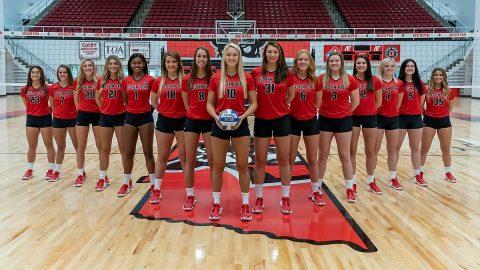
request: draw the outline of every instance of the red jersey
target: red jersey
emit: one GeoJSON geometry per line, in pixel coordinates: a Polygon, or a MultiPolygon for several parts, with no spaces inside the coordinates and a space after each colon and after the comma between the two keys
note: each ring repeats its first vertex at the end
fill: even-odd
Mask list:
{"type": "Polygon", "coordinates": [[[373,84],[373,89],[367,89],[367,80],[361,80],[354,76],[355,79],[358,85],[359,91],[360,102],[356,109],[353,111],[353,115],[365,116],[372,115],[377,115],[377,110],[375,105],[376,101],[376,97],[377,91],[381,91],[382,87],[381,81],[377,76],[372,76],[373,84]]]}
{"type": "Polygon", "coordinates": [[[324,90],[323,83],[323,79],[326,74],[322,74],[317,80],[316,85],[316,91],[323,91],[322,97],[322,101],[321,105],[319,109],[319,114],[325,117],[332,118],[342,118],[347,117],[352,115],[350,104],[350,96],[351,92],[358,89],[358,86],[356,81],[352,75],[347,76],[349,83],[348,87],[345,90],[340,77],[337,81],[330,78],[326,87],[324,90]]]}
{"type": "Polygon", "coordinates": [[[449,96],[445,97],[442,89],[434,89],[432,95],[426,95],[426,106],[425,115],[427,115],[434,118],[438,118],[445,117],[449,116],[449,102],[454,99],[450,91],[449,96]]]}
{"type": "MultiPolygon", "coordinates": [[[[418,115],[422,114],[421,99],[421,97],[413,82],[405,82],[404,85],[404,95],[399,111],[400,114],[409,115],[418,115]]],[[[422,88],[424,95],[427,91],[425,83],[421,81],[422,88]]]]}
{"type": "MultiPolygon", "coordinates": [[[[241,84],[238,73],[232,77],[226,75],[226,79],[224,87],[224,93],[221,99],[219,94],[220,86],[220,82],[221,76],[219,71],[213,75],[209,84],[209,91],[215,92],[216,96],[216,104],[215,109],[217,114],[227,109],[231,109],[235,110],[238,114],[240,116],[244,114],[246,110],[245,105],[245,99],[244,90],[241,84]]],[[[255,85],[253,79],[251,75],[245,72],[245,78],[247,86],[247,91],[255,91],[255,85]]]]}
{"type": "Polygon", "coordinates": [[[268,120],[278,118],[283,116],[289,114],[289,108],[286,102],[287,92],[294,82],[294,77],[292,73],[288,72],[286,80],[279,83],[275,83],[275,72],[271,72],[267,71],[265,75],[262,72],[262,67],[255,67],[251,73],[257,89],[257,97],[258,107],[255,113],[256,117],[268,120]]]}
{"type": "Polygon", "coordinates": [[[101,113],[109,115],[116,115],[121,114],[125,112],[125,107],[123,98],[122,93],[122,86],[119,79],[115,79],[113,80],[109,78],[105,83],[102,90],[101,95],[102,104],[101,113]]]}
{"type": "Polygon", "coordinates": [[[161,90],[159,90],[160,82],[161,84],[162,77],[158,77],[154,82],[152,88],[152,92],[158,94],[159,96],[157,111],[164,116],[171,118],[180,118],[186,116],[186,111],[181,94],[182,88],[178,77],[173,80],[167,76],[164,84],[161,90]]]}
{"type": "MultiPolygon", "coordinates": [[[[95,95],[95,91],[99,91],[99,81],[97,81],[96,85],[93,80],[89,81],[88,80],[84,80],[82,87],[79,92],[78,94],[79,98],[78,110],[81,111],[89,112],[100,113],[100,110],[97,103],[96,104],[95,95]]],[[[74,82],[74,89],[76,89],[78,82],[76,79],[74,82]]]]}
{"type": "Polygon", "coordinates": [[[26,114],[34,116],[44,116],[50,114],[50,110],[48,100],[48,90],[47,86],[36,88],[29,86],[27,90],[26,84],[21,90],[21,95],[26,101],[27,106],[26,107],[26,114]]]}
{"type": "Polygon", "coordinates": [[[208,84],[207,77],[201,78],[195,78],[192,85],[192,89],[188,89],[188,82],[190,78],[190,74],[183,77],[182,87],[182,91],[188,93],[189,107],[187,112],[187,116],[191,119],[202,120],[210,120],[211,118],[206,109],[207,99],[208,84]]]}
{"type": "Polygon", "coordinates": [[[63,88],[58,82],[50,86],[48,91],[50,96],[53,97],[54,107],[53,113],[53,117],[61,119],[71,119],[76,118],[77,113],[74,101],[74,85],[70,84],[63,88]]]}
{"type": "Polygon", "coordinates": [[[130,113],[136,114],[140,114],[150,112],[151,108],[150,101],[150,93],[152,89],[152,85],[155,79],[152,76],[144,74],[144,75],[139,81],[135,80],[133,76],[128,76],[122,80],[122,91],[127,93],[127,102],[126,111],[130,113]]]}
{"type": "Polygon", "coordinates": [[[294,81],[295,95],[290,105],[290,115],[298,120],[309,120],[313,118],[317,114],[316,101],[316,94],[319,90],[312,86],[310,81],[307,76],[304,80],[298,77],[299,76],[294,76],[294,81]]]}
{"type": "Polygon", "coordinates": [[[382,80],[382,104],[377,110],[379,115],[390,117],[394,117],[399,115],[398,102],[398,97],[399,93],[403,93],[404,91],[403,82],[400,80],[396,80],[396,82],[393,78],[390,82],[385,82],[387,81],[382,80]]]}

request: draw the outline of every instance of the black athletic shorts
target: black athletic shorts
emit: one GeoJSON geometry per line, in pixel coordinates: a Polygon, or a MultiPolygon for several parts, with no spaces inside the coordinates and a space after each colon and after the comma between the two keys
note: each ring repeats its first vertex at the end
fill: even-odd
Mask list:
{"type": "Polygon", "coordinates": [[[176,118],[172,118],[164,116],[159,113],[158,116],[156,124],[156,130],[157,130],[164,133],[172,133],[172,134],[179,131],[183,131],[185,126],[186,117],[176,118]]]}
{"type": "Polygon", "coordinates": [[[126,112],[125,115],[125,124],[136,127],[139,127],[149,123],[153,123],[154,121],[153,117],[152,112],[149,112],[137,114],[126,112]]]}
{"type": "Polygon", "coordinates": [[[345,117],[343,118],[331,118],[320,115],[319,114],[318,124],[320,132],[325,131],[323,132],[328,132],[339,133],[348,132],[352,131],[352,116],[345,117]]]}
{"type": "Polygon", "coordinates": [[[435,129],[439,129],[452,127],[451,123],[450,118],[449,116],[438,118],[434,118],[424,114],[423,123],[425,127],[429,127],[435,129]]]}
{"type": "Polygon", "coordinates": [[[377,115],[353,115],[352,118],[352,124],[354,127],[371,128],[377,128],[377,115]]]}
{"type": "Polygon", "coordinates": [[[88,112],[83,111],[79,111],[77,112],[76,125],[79,126],[89,126],[90,124],[93,126],[97,126],[99,125],[100,117],[100,113],[88,112]]]}
{"type": "Polygon", "coordinates": [[[27,115],[26,120],[26,127],[42,128],[51,127],[52,127],[52,118],[51,114],[46,114],[48,115],[41,116],[27,115]]]}
{"type": "Polygon", "coordinates": [[[377,119],[378,129],[390,130],[394,130],[399,129],[399,116],[389,117],[381,115],[377,115],[377,119]]]}
{"type": "Polygon", "coordinates": [[[56,118],[54,117],[52,122],[53,124],[53,128],[68,128],[75,127],[76,122],[76,118],[70,119],[66,119],[56,118]]]}
{"type": "Polygon", "coordinates": [[[187,117],[185,122],[185,126],[184,131],[187,132],[191,132],[199,134],[204,133],[208,133],[212,131],[212,124],[214,124],[214,123],[213,119],[209,120],[204,120],[192,119],[187,117]]]}
{"type": "Polygon", "coordinates": [[[254,128],[254,136],[257,137],[267,138],[276,137],[282,137],[290,135],[290,115],[286,115],[275,119],[267,120],[255,117],[254,128]]]}
{"type": "Polygon", "coordinates": [[[290,119],[291,131],[290,130],[291,135],[301,136],[301,135],[303,131],[303,136],[319,135],[319,132],[317,116],[315,116],[312,118],[308,120],[299,120],[291,116],[290,115],[290,119]]]}
{"type": "Polygon", "coordinates": [[[423,124],[422,120],[421,115],[406,115],[400,114],[399,119],[399,128],[402,129],[418,129],[423,128],[423,124]]]}
{"type": "Polygon", "coordinates": [[[101,114],[100,119],[100,126],[103,127],[113,127],[124,126],[125,120],[125,113],[120,113],[122,114],[115,115],[101,114]]]}
{"type": "Polygon", "coordinates": [[[248,123],[247,119],[244,119],[241,124],[237,129],[233,130],[224,130],[219,128],[217,124],[213,121],[212,128],[212,132],[211,136],[216,137],[220,139],[226,140],[230,140],[230,138],[234,138],[246,136],[250,136],[250,131],[248,127],[248,123]]]}

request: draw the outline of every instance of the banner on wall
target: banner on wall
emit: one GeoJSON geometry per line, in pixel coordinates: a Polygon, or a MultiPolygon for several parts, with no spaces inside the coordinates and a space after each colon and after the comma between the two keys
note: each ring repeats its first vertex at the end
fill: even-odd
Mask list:
{"type": "Polygon", "coordinates": [[[130,51],[130,55],[134,53],[139,53],[144,55],[146,59],[149,59],[150,57],[150,42],[130,42],[129,45],[130,51]]]}
{"type": "Polygon", "coordinates": [[[126,57],[126,43],[124,42],[104,42],[104,58],[106,58],[111,55],[117,56],[117,57],[121,59],[125,59],[126,57]]]}
{"type": "Polygon", "coordinates": [[[345,61],[354,61],[357,55],[363,54],[368,56],[370,61],[381,61],[385,58],[393,58],[396,62],[400,61],[400,44],[392,44],[388,45],[380,44],[347,45],[334,45],[330,44],[328,45],[324,45],[324,61],[326,62],[329,55],[335,51],[340,52],[343,54],[345,61]]]}
{"type": "MultiPolygon", "coordinates": [[[[169,40],[167,44],[168,49],[178,52],[181,56],[186,58],[193,57],[195,51],[198,47],[202,46],[209,50],[210,56],[213,58],[221,58],[222,53],[225,46],[225,44],[219,44],[214,41],[188,41],[190,42],[169,40]]],[[[280,41],[278,42],[282,47],[286,58],[294,58],[299,49],[305,49],[310,51],[310,41],[280,41]]],[[[246,58],[261,58],[263,50],[267,41],[263,40],[258,40],[253,44],[240,44],[239,46],[242,51],[242,56],[246,58]]]]}
{"type": "Polygon", "coordinates": [[[79,42],[79,55],[81,59],[87,58],[94,59],[99,59],[100,57],[100,42],[96,42],[89,41],[85,42],[79,42]]]}

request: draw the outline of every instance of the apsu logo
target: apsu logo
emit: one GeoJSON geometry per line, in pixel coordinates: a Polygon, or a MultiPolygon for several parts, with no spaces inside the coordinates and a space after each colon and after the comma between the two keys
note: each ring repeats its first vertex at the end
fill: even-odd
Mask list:
{"type": "Polygon", "coordinates": [[[395,59],[399,56],[399,52],[398,48],[391,46],[389,46],[385,48],[384,54],[385,58],[391,58],[395,59]]]}
{"type": "MultiPolygon", "coordinates": [[[[242,56],[248,58],[260,58],[262,50],[261,52],[262,46],[263,48],[266,42],[267,41],[261,40],[256,40],[254,44],[236,44],[240,47],[242,54],[242,56]]],[[[216,56],[214,56],[220,58],[222,57],[223,49],[225,48],[226,44],[219,44],[215,41],[211,41],[211,45],[215,48],[216,52],[216,56]]]]}
{"type": "MultiPolygon", "coordinates": [[[[219,227],[243,234],[261,234],[273,239],[281,239],[318,245],[345,244],[360,252],[376,252],[377,248],[324,183],[322,187],[325,206],[316,206],[307,197],[311,191],[311,186],[308,173],[307,162],[298,152],[292,172],[291,190],[292,214],[288,215],[280,213],[279,201],[281,197],[281,193],[278,163],[276,159],[276,150],[273,144],[269,147],[265,171],[264,200],[266,207],[262,214],[253,214],[253,221],[247,222],[241,221],[239,217],[241,202],[239,182],[239,175],[236,165],[235,155],[230,145],[226,158],[226,165],[223,175],[223,184],[221,196],[223,211],[221,219],[213,222],[208,219],[212,203],[212,192],[209,169],[205,146],[201,142],[197,150],[197,162],[195,170],[195,196],[198,202],[192,211],[182,211],[185,193],[184,177],[178,156],[178,149],[174,148],[167,163],[167,169],[162,186],[162,198],[158,204],[149,204],[149,198],[150,194],[148,177],[141,177],[136,183],[146,183],[145,193],[138,204],[130,213],[139,219],[162,220],[173,223],[181,222],[194,226],[212,226],[219,227]]],[[[249,166],[251,183],[250,194],[250,200],[251,206],[255,199],[255,192],[253,186],[254,150],[253,143],[250,147],[249,166]]]]}

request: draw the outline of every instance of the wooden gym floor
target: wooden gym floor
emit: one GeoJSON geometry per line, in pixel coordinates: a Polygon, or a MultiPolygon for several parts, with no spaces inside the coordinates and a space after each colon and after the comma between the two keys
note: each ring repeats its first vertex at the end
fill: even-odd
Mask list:
{"type": "MultiPolygon", "coordinates": [[[[480,269],[480,185],[478,178],[480,159],[480,99],[458,98],[452,115],[453,133],[452,151],[453,171],[459,183],[451,184],[443,181],[443,166],[437,138],[434,140],[425,171],[428,188],[422,188],[411,183],[412,172],[407,141],[403,144],[398,171],[399,179],[406,190],[395,191],[387,186],[386,152],[381,150],[376,175],[384,195],[378,196],[364,190],[365,180],[363,145],[359,147],[358,167],[359,199],[355,204],[346,203],[339,161],[334,148],[327,168],[326,185],[376,247],[377,252],[360,252],[344,244],[317,245],[282,239],[273,239],[261,234],[242,234],[217,226],[195,226],[180,222],[175,223],[159,220],[139,219],[130,214],[148,189],[148,185],[135,184],[136,189],[124,198],[116,198],[122,174],[121,160],[117,147],[113,147],[108,175],[113,184],[103,192],[94,192],[98,167],[98,158],[92,136],[89,141],[86,158],[86,168],[90,178],[83,188],[73,188],[73,182],[76,171],[75,153],[70,144],[67,149],[60,182],[52,183],[40,179],[48,167],[45,150],[40,140],[36,165],[37,176],[29,181],[20,181],[25,169],[27,145],[24,130],[25,123],[24,108],[19,96],[12,95],[0,98],[0,212],[0,269],[133,269],[145,268],[164,269],[480,269]]],[[[135,179],[146,174],[141,148],[138,144],[134,175],[135,179]]],[[[318,230],[328,230],[319,226],[318,230]]]]}

